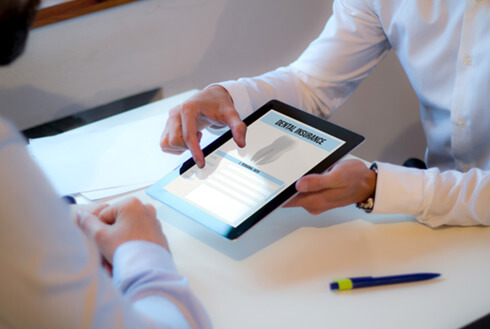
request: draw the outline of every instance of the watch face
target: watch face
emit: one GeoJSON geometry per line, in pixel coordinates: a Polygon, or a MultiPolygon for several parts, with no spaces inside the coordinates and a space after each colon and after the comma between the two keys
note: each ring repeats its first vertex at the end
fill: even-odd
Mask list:
{"type": "Polygon", "coordinates": [[[373,210],[374,204],[374,199],[375,198],[371,197],[369,198],[363,202],[358,203],[356,204],[357,208],[364,210],[365,212],[369,213],[373,210]]]}

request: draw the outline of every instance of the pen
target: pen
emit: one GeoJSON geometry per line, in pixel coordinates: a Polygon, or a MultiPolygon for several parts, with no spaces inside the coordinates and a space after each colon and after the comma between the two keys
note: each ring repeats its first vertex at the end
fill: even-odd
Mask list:
{"type": "Polygon", "coordinates": [[[339,290],[349,290],[359,288],[393,284],[404,283],[427,280],[435,278],[441,275],[438,273],[415,273],[413,274],[407,274],[390,276],[378,277],[366,276],[368,277],[360,277],[346,278],[334,280],[330,284],[330,288],[332,291],[339,290]]]}

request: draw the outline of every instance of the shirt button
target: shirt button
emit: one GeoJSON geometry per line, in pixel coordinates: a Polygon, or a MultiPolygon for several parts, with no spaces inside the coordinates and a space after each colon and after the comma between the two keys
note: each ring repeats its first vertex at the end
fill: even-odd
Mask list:
{"type": "Polygon", "coordinates": [[[464,58],[464,64],[469,66],[470,65],[472,64],[472,58],[469,56],[468,56],[464,58]]]}
{"type": "Polygon", "coordinates": [[[460,118],[461,119],[458,119],[456,123],[458,127],[462,128],[466,127],[466,123],[465,120],[464,120],[460,118]]]}

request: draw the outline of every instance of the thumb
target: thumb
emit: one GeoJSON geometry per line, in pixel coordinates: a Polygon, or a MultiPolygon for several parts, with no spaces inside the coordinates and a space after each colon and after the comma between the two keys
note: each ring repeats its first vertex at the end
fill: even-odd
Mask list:
{"type": "Polygon", "coordinates": [[[301,178],[297,181],[296,186],[297,191],[301,193],[316,192],[329,188],[335,188],[332,181],[331,175],[327,174],[325,175],[315,174],[311,174],[301,178]]]}
{"type": "Polygon", "coordinates": [[[85,210],[81,210],[77,212],[77,222],[82,231],[94,242],[96,233],[101,230],[105,228],[107,225],[103,223],[100,219],[91,213],[85,210]]]}

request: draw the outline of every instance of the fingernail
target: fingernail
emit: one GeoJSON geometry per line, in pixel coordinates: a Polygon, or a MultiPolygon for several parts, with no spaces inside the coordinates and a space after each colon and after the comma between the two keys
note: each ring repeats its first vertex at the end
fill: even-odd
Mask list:
{"type": "Polygon", "coordinates": [[[299,192],[305,192],[307,189],[307,187],[305,183],[302,183],[302,180],[298,180],[296,184],[296,190],[299,192]]]}

